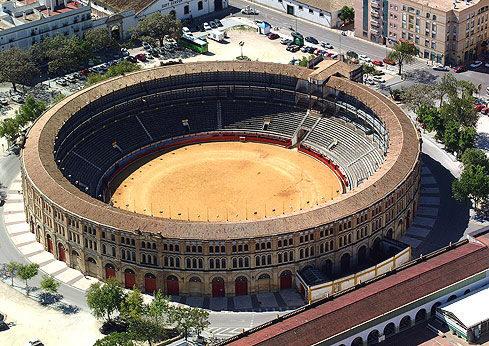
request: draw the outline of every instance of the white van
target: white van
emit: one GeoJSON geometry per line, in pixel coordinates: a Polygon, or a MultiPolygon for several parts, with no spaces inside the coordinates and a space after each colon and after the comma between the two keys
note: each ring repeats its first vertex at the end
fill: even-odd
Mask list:
{"type": "Polygon", "coordinates": [[[218,42],[220,42],[224,41],[225,35],[225,33],[219,30],[212,30],[208,33],[207,37],[210,39],[214,40],[218,42]]]}

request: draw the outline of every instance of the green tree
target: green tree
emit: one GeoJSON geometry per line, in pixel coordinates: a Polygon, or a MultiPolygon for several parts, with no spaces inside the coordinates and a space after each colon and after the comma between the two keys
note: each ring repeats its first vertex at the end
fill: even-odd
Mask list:
{"type": "Polygon", "coordinates": [[[19,137],[20,132],[20,128],[19,124],[15,118],[7,118],[0,122],[0,136],[6,138],[8,143],[11,144],[19,137]]]}
{"type": "Polygon", "coordinates": [[[42,297],[43,301],[45,302],[48,297],[48,295],[55,295],[57,294],[60,283],[61,282],[56,281],[53,277],[48,275],[44,275],[41,280],[40,282],[40,286],[41,290],[45,293],[42,297]]]}
{"type": "Polygon", "coordinates": [[[482,201],[487,201],[489,194],[489,176],[486,172],[484,167],[477,165],[470,165],[464,169],[459,179],[452,182],[453,197],[459,201],[465,201],[470,198],[474,201],[476,210],[482,201]]]}
{"type": "Polygon", "coordinates": [[[105,76],[105,74],[92,73],[88,75],[86,83],[86,86],[88,86],[96,84],[108,79],[109,78],[105,76]]]}
{"type": "Polygon", "coordinates": [[[18,269],[21,265],[20,263],[13,261],[11,261],[6,264],[6,269],[11,280],[11,285],[12,287],[14,283],[14,279],[17,274],[18,269]]]}
{"type": "Polygon", "coordinates": [[[132,339],[133,338],[131,334],[126,332],[114,332],[96,341],[97,342],[93,345],[96,346],[134,346],[134,343],[132,339]]]}
{"type": "Polygon", "coordinates": [[[11,49],[0,51],[0,82],[8,82],[12,83],[13,89],[17,91],[17,84],[30,84],[36,77],[40,75],[40,72],[32,60],[29,52],[15,48],[11,48],[11,49]]]}
{"type": "Polygon", "coordinates": [[[424,105],[420,105],[416,112],[418,121],[424,125],[427,130],[431,132],[431,131],[442,132],[443,128],[443,123],[439,112],[437,108],[433,106],[424,105]]]}
{"type": "Polygon", "coordinates": [[[145,305],[144,304],[143,297],[141,293],[138,289],[132,289],[129,293],[125,295],[121,303],[120,310],[120,314],[121,318],[127,321],[135,320],[141,318],[144,312],[145,305]]]}
{"type": "Polygon", "coordinates": [[[160,291],[157,291],[154,298],[148,306],[146,314],[151,319],[157,324],[166,323],[168,318],[169,313],[171,309],[169,304],[169,300],[165,297],[163,295],[160,291]]]}
{"type": "Polygon", "coordinates": [[[91,48],[88,43],[76,36],[66,36],[61,35],[47,38],[43,41],[34,45],[31,50],[31,53],[39,64],[47,64],[48,72],[54,75],[60,75],[68,73],[78,69],[86,63],[92,56],[91,48]]]}
{"type": "Polygon", "coordinates": [[[462,125],[469,127],[473,127],[477,124],[478,118],[477,112],[474,108],[473,97],[451,97],[449,101],[444,103],[440,108],[440,113],[445,122],[451,121],[455,121],[462,125]]]}
{"type": "Polygon", "coordinates": [[[194,324],[192,315],[191,308],[181,307],[178,306],[173,308],[170,315],[170,320],[176,324],[176,328],[183,334],[186,341],[192,328],[194,324]]]}
{"type": "Polygon", "coordinates": [[[165,36],[168,36],[174,39],[180,38],[182,27],[182,23],[171,14],[165,15],[157,12],[148,16],[139,22],[132,32],[132,38],[138,40],[148,41],[147,37],[159,41],[160,46],[162,47],[165,36]]]}
{"type": "Polygon", "coordinates": [[[111,322],[113,314],[120,309],[124,297],[124,293],[121,286],[114,278],[107,280],[105,284],[99,283],[95,283],[90,286],[86,293],[87,304],[95,318],[105,319],[106,322],[111,322]]]}
{"type": "Polygon", "coordinates": [[[459,140],[457,154],[459,156],[463,154],[467,149],[475,147],[474,146],[477,135],[477,130],[473,127],[461,126],[459,129],[459,140]]]}
{"type": "Polygon", "coordinates": [[[209,319],[208,321],[209,316],[209,312],[203,309],[195,308],[191,308],[191,312],[193,323],[192,329],[193,329],[199,337],[202,332],[203,332],[205,328],[207,328],[210,324],[209,319]]]}
{"type": "Polygon", "coordinates": [[[45,102],[35,99],[32,95],[28,95],[26,98],[24,103],[19,109],[16,113],[16,119],[20,127],[23,127],[29,123],[37,119],[47,108],[45,102]]]}
{"type": "Polygon", "coordinates": [[[369,64],[362,64],[363,75],[366,76],[368,76],[373,75],[376,71],[376,70],[374,66],[369,64]]]}
{"type": "Polygon", "coordinates": [[[461,162],[463,163],[464,167],[467,167],[471,165],[477,165],[483,167],[487,175],[488,173],[489,175],[489,159],[486,155],[485,152],[480,149],[476,148],[467,148],[469,149],[465,150],[461,157],[461,162]]]}
{"type": "Polygon", "coordinates": [[[398,66],[398,74],[401,75],[404,64],[409,64],[414,62],[416,54],[418,54],[418,50],[414,44],[406,41],[402,41],[397,43],[393,46],[393,50],[389,53],[388,58],[393,60],[397,62],[398,66]]]}
{"type": "Polygon", "coordinates": [[[402,91],[401,98],[402,102],[406,104],[413,111],[417,112],[419,108],[423,106],[428,107],[432,107],[434,104],[434,95],[433,90],[435,89],[431,86],[426,84],[414,84],[406,88],[402,91]]]}
{"type": "Polygon", "coordinates": [[[459,147],[459,129],[460,125],[457,121],[449,120],[445,125],[445,127],[443,135],[443,142],[445,145],[445,149],[449,152],[453,153],[458,151],[459,147]]]}
{"type": "Polygon", "coordinates": [[[127,61],[123,61],[111,66],[107,71],[105,74],[106,77],[110,78],[122,75],[136,71],[140,70],[141,68],[138,64],[127,61]]]}
{"type": "Polygon", "coordinates": [[[25,284],[26,294],[29,295],[29,290],[28,281],[33,278],[38,274],[39,265],[35,263],[30,263],[32,264],[20,265],[18,268],[17,272],[17,276],[21,279],[25,281],[25,284]]]}
{"type": "Polygon", "coordinates": [[[151,319],[143,317],[143,318],[132,320],[129,325],[129,331],[135,340],[148,342],[150,346],[154,343],[166,339],[168,332],[162,324],[157,323],[151,319]]]}
{"type": "Polygon", "coordinates": [[[436,97],[438,98],[440,107],[443,105],[444,99],[448,96],[452,96],[457,94],[457,80],[453,74],[449,73],[448,74],[444,74],[440,81],[437,82],[433,91],[436,97]]]}
{"type": "Polygon", "coordinates": [[[118,48],[118,44],[111,35],[109,30],[105,28],[98,28],[94,29],[87,30],[84,34],[84,40],[93,53],[97,53],[105,51],[112,51],[118,48]]]}
{"type": "Polygon", "coordinates": [[[346,23],[349,23],[354,21],[354,18],[355,12],[353,7],[352,7],[345,6],[340,9],[339,15],[338,15],[341,20],[346,23]]]}

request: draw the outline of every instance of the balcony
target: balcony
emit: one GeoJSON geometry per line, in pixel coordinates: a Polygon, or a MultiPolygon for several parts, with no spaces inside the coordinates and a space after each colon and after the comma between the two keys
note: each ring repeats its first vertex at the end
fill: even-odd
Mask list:
{"type": "Polygon", "coordinates": [[[371,7],[375,9],[379,9],[380,7],[380,2],[374,1],[371,2],[371,7]]]}
{"type": "Polygon", "coordinates": [[[377,27],[377,29],[380,25],[380,23],[376,20],[371,20],[370,22],[372,27],[377,27]]]}
{"type": "Polygon", "coordinates": [[[373,10],[372,8],[371,12],[371,16],[375,18],[379,18],[380,16],[379,12],[377,10],[373,10]]]}
{"type": "Polygon", "coordinates": [[[379,36],[379,31],[375,29],[371,29],[370,31],[371,35],[377,36],[378,34],[379,36]]]}

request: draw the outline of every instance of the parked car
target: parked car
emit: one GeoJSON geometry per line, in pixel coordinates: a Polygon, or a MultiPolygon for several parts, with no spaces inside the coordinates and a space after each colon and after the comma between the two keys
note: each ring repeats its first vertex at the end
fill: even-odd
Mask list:
{"type": "Polygon", "coordinates": [[[147,61],[146,55],[144,53],[140,53],[136,55],[135,56],[136,60],[139,61],[143,62],[147,61]]]}
{"type": "Polygon", "coordinates": [[[319,41],[315,38],[311,36],[306,36],[304,40],[307,42],[314,44],[319,44],[319,41]]]}
{"type": "Polygon", "coordinates": [[[292,40],[287,38],[282,38],[280,41],[280,43],[284,45],[289,45],[287,44],[292,43],[292,40]]]}
{"type": "Polygon", "coordinates": [[[373,76],[372,78],[375,82],[380,83],[384,82],[384,80],[381,76],[377,75],[373,76]]]}
{"type": "Polygon", "coordinates": [[[214,21],[210,21],[209,24],[212,29],[217,29],[218,27],[218,26],[214,21]]]}
{"type": "Polygon", "coordinates": [[[274,40],[280,38],[280,36],[278,34],[274,33],[270,33],[266,36],[271,40],[274,40]]]}
{"type": "Polygon", "coordinates": [[[396,61],[395,61],[392,59],[386,57],[386,58],[383,59],[383,61],[384,63],[389,65],[394,66],[396,65],[396,61]]]}
{"type": "Polygon", "coordinates": [[[296,45],[289,45],[286,49],[286,50],[294,53],[298,51],[299,51],[300,47],[296,45]]]}
{"type": "Polygon", "coordinates": [[[0,98],[0,105],[5,106],[9,105],[8,104],[8,100],[5,98],[0,98]]]}
{"type": "Polygon", "coordinates": [[[485,62],[485,67],[488,68],[489,68],[489,62],[487,62],[486,64],[485,62]]]}
{"type": "Polygon", "coordinates": [[[26,345],[27,346],[44,346],[44,344],[38,339],[36,340],[32,340],[27,342],[26,345]]]}
{"type": "Polygon", "coordinates": [[[371,62],[371,59],[367,56],[363,54],[359,55],[359,60],[365,62],[371,62]]]}
{"type": "Polygon", "coordinates": [[[151,45],[147,44],[149,43],[143,42],[143,48],[144,50],[148,50],[152,49],[151,45]]]}
{"type": "Polygon", "coordinates": [[[55,83],[61,86],[67,86],[68,84],[67,80],[64,78],[60,78],[56,80],[55,83]]]}
{"type": "Polygon", "coordinates": [[[441,64],[436,64],[438,65],[433,66],[433,70],[440,71],[448,71],[449,69],[448,67],[441,64]]]}
{"type": "Polygon", "coordinates": [[[138,61],[136,57],[134,56],[129,55],[129,56],[126,57],[126,60],[132,63],[137,63],[137,61],[138,61]]]}
{"type": "Polygon", "coordinates": [[[223,27],[223,25],[221,21],[219,20],[221,19],[215,19],[214,21],[218,26],[219,27],[223,27]]]}
{"type": "Polygon", "coordinates": [[[338,54],[336,53],[332,53],[329,57],[332,59],[336,59],[338,56],[338,54]]]}
{"type": "Polygon", "coordinates": [[[481,110],[487,107],[483,104],[476,104],[475,103],[474,108],[477,112],[483,111],[481,110]]]}
{"type": "Polygon", "coordinates": [[[330,43],[324,42],[320,42],[320,44],[323,48],[328,49],[334,49],[334,48],[330,43]]]}
{"type": "Polygon", "coordinates": [[[470,65],[471,68],[477,68],[481,66],[483,64],[482,61],[476,61],[471,64],[470,65]]]}
{"type": "Polygon", "coordinates": [[[129,53],[127,49],[125,48],[121,48],[121,55],[124,56],[124,57],[129,55],[129,53]]]}
{"type": "Polygon", "coordinates": [[[204,24],[203,22],[203,27],[204,31],[208,31],[212,29],[212,27],[208,24],[210,23],[205,22],[204,24]]]}
{"type": "Polygon", "coordinates": [[[373,59],[372,64],[376,66],[382,67],[384,64],[382,61],[378,60],[374,60],[373,59]]]}
{"type": "Polygon", "coordinates": [[[488,115],[489,113],[489,106],[484,107],[483,110],[482,108],[480,112],[483,114],[488,115]]]}
{"type": "Polygon", "coordinates": [[[185,26],[183,27],[182,28],[182,33],[187,35],[191,34],[191,32],[189,28],[185,26]]]}
{"type": "Polygon", "coordinates": [[[453,69],[455,73],[459,73],[464,72],[468,69],[463,65],[458,65],[460,66],[457,66],[453,69]]]}
{"type": "Polygon", "coordinates": [[[247,6],[241,10],[241,13],[247,15],[257,15],[260,13],[255,9],[251,8],[250,6],[247,6]]]}

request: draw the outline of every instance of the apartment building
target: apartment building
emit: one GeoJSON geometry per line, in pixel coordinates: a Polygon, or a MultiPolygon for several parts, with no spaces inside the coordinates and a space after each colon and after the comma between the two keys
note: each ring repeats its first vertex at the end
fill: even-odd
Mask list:
{"type": "Polygon", "coordinates": [[[85,30],[91,28],[91,8],[77,1],[57,0],[42,0],[34,1],[30,0],[16,1],[9,0],[5,1],[0,0],[0,50],[3,50],[15,47],[25,49],[47,37],[58,35],[76,35],[81,36],[85,30]]]}
{"type": "Polygon", "coordinates": [[[482,52],[486,51],[489,37],[489,0],[454,1],[448,0],[355,0],[355,36],[374,42],[390,46],[402,40],[413,42],[419,50],[419,56],[437,63],[449,65],[454,65],[468,62],[477,58],[482,52]]]}

